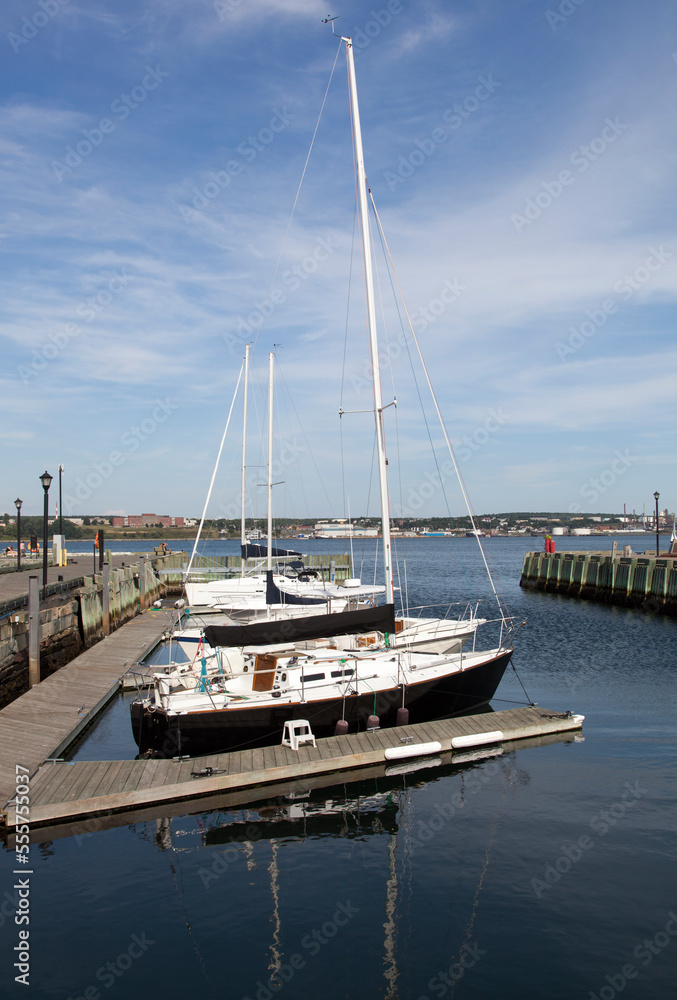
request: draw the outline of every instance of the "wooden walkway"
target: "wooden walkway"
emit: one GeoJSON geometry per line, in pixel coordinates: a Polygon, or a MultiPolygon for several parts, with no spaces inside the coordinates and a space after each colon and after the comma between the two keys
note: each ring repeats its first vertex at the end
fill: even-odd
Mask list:
{"type": "Polygon", "coordinates": [[[33,774],[43,761],[60,756],[82,730],[119,690],[121,676],[156,644],[164,631],[176,617],[174,609],[151,609],[141,614],[83,653],[0,711],[0,802],[4,803],[14,794],[16,765],[21,765],[33,774]]]}
{"type": "MultiPolygon", "coordinates": [[[[261,787],[292,780],[354,770],[384,763],[387,747],[402,747],[402,737],[411,737],[414,743],[440,741],[443,753],[450,751],[452,737],[502,730],[505,742],[580,729],[582,717],[548,711],[538,707],[528,707],[318,740],[317,747],[300,747],[296,753],[282,745],[184,760],[105,761],[44,764],[30,780],[30,828],[125,813],[138,808],[202,798],[218,793],[249,790],[250,801],[259,795],[261,787]],[[208,777],[193,777],[194,773],[212,767],[218,772],[208,777]]],[[[3,811],[5,829],[10,832],[16,825],[15,805],[9,801],[3,811]]]]}

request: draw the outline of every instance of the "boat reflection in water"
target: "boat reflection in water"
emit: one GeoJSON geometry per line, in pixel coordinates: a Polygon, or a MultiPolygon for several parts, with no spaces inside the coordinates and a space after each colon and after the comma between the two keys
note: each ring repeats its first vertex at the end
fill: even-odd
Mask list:
{"type": "Polygon", "coordinates": [[[398,817],[402,811],[407,790],[412,787],[422,787],[428,779],[457,775],[463,776],[491,760],[498,761],[503,755],[502,746],[456,754],[451,760],[438,757],[413,759],[386,767],[370,768],[378,777],[324,787],[300,789],[235,810],[217,810],[203,817],[202,842],[206,845],[245,845],[260,840],[333,837],[354,838],[383,834],[397,834],[399,830],[398,817]]]}
{"type": "MultiPolygon", "coordinates": [[[[266,951],[266,972],[246,996],[275,994],[293,973],[290,963],[298,954],[315,955],[313,932],[290,938],[288,926],[291,885],[287,882],[294,863],[284,846],[320,840],[351,842],[350,852],[362,845],[355,857],[365,869],[380,926],[376,933],[381,948],[380,967],[387,1000],[400,998],[401,962],[407,962],[408,939],[405,933],[410,903],[413,858],[437,836],[450,837],[440,833],[485,783],[497,777],[502,786],[512,782],[517,774],[512,753],[504,758],[502,747],[468,752],[454,758],[417,760],[387,768],[369,769],[379,776],[350,783],[311,788],[298,782],[285,794],[246,806],[221,809],[196,817],[202,846],[216,848],[197,872],[205,888],[237,884],[238,866],[246,865],[247,885],[255,885],[263,878],[268,888],[268,929],[259,945],[266,951]],[[442,802],[448,802],[453,787],[457,807],[445,806],[414,826],[413,794],[444,778],[442,802]],[[258,873],[257,883],[252,882],[255,869],[258,873]]],[[[472,929],[483,876],[473,890],[475,904],[456,944],[460,955],[472,929]]],[[[334,920],[343,927],[359,909],[348,899],[337,902],[334,920]]],[[[176,850],[171,840],[171,821],[160,821],[155,843],[165,851],[176,850]]],[[[330,921],[322,923],[322,932],[331,937],[337,930],[330,921]]],[[[328,843],[332,857],[340,845],[328,843]]],[[[300,905],[294,891],[293,907],[300,905]]],[[[499,810],[504,797],[499,793],[499,810]]]]}

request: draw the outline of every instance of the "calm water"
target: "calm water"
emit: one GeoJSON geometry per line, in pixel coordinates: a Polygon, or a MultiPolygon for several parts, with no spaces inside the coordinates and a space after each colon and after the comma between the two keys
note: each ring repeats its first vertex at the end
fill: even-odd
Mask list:
{"type": "MultiPolygon", "coordinates": [[[[459,768],[443,764],[413,773],[332,787],[243,810],[204,812],[33,845],[31,852],[31,987],[39,997],[139,997],[298,998],[543,998],[672,998],[677,960],[674,620],[519,590],[523,551],[543,545],[540,539],[491,539],[486,548],[511,611],[529,621],[518,637],[515,663],[531,699],[547,707],[586,714],[583,737],[516,749],[459,768]]],[[[427,539],[407,542],[407,575],[412,604],[485,595],[472,540],[427,539]]],[[[121,698],[74,752],[80,760],[134,756],[127,707],[121,698]]],[[[3,995],[19,994],[12,965],[19,928],[5,914],[11,910],[14,852],[3,852],[0,927],[3,995]]],[[[497,711],[523,696],[512,670],[498,689],[497,711]]],[[[560,548],[591,548],[590,538],[558,540],[560,548]]],[[[637,549],[651,548],[650,535],[624,538],[637,549]]],[[[309,553],[321,544],[303,541],[300,546],[309,553]]]]}

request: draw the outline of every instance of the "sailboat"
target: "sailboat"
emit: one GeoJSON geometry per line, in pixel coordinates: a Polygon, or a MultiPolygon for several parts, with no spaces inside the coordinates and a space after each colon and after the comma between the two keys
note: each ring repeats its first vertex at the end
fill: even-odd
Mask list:
{"type": "Polygon", "coordinates": [[[269,353],[268,376],[267,539],[265,546],[253,543],[247,536],[245,524],[247,426],[250,345],[246,345],[243,368],[244,374],[241,495],[241,576],[200,583],[188,580],[200,537],[204,514],[194,544],[184,586],[187,601],[190,606],[207,607],[224,613],[233,621],[247,623],[262,618],[273,618],[359,609],[367,598],[372,602],[386,589],[380,585],[363,586],[359,579],[351,578],[339,584],[319,578],[317,572],[304,566],[302,553],[277,547],[273,543],[273,422],[274,354],[269,353]]]}
{"type": "MultiPolygon", "coordinates": [[[[173,674],[157,678],[151,697],[135,701],[131,707],[133,733],[140,748],[193,754],[280,742],[285,721],[308,719],[316,736],[327,736],[361,729],[424,721],[475,710],[491,701],[512,655],[512,622],[501,612],[499,646],[482,652],[474,649],[475,627],[471,627],[473,649],[465,652],[462,640],[453,643],[454,650],[437,651],[433,640],[446,620],[396,618],[383,399],[381,385],[370,231],[368,217],[369,192],[364,162],[352,43],[349,37],[340,36],[346,50],[364,270],[382,523],[382,546],[385,576],[385,606],[304,617],[289,617],[245,625],[210,626],[204,629],[201,647],[190,668],[177,667],[173,674]]],[[[269,562],[268,583],[273,581],[269,562]]]]}

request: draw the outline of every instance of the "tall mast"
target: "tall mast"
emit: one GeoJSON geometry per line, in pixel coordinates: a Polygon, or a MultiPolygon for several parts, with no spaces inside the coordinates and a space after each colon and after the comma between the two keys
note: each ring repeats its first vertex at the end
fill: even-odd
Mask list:
{"type": "Polygon", "coordinates": [[[354,63],[352,39],[341,35],[346,47],[353,134],[357,169],[358,200],[361,226],[368,326],[372,374],[373,400],[376,433],[382,519],[382,532],[386,595],[386,601],[393,604],[394,598],[389,501],[383,408],[374,293],[371,244],[368,214],[368,186],[364,161],[354,63]]]}
{"type": "MultiPolygon", "coordinates": [[[[246,345],[245,351],[244,368],[244,394],[243,417],[242,450],[241,489],[241,546],[246,546],[245,515],[246,493],[246,451],[247,429],[248,397],[249,367],[249,359],[250,345],[246,345]]],[[[241,558],[241,571],[243,577],[245,573],[245,560],[241,558]]]]}
{"type": "Polygon", "coordinates": [[[274,355],[271,351],[269,356],[268,414],[268,445],[267,468],[267,570],[271,571],[273,567],[272,556],[272,485],[273,449],[273,381],[274,355]]]}

